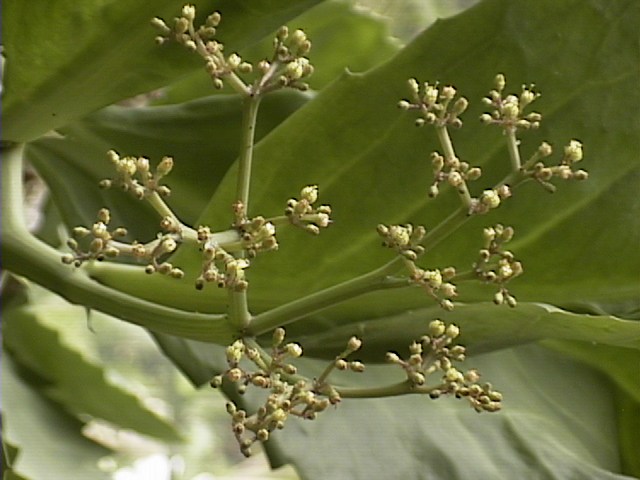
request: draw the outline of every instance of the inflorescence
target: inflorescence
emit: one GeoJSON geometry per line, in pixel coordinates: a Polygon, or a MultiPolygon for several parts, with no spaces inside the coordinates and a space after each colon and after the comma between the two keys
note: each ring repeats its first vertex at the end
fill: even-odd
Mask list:
{"type": "MultiPolygon", "coordinates": [[[[226,351],[227,369],[210,381],[215,388],[231,383],[241,395],[251,386],[266,391],[266,401],[252,414],[230,401],[226,405],[241,452],[249,456],[254,442],[264,442],[292,416],[310,420],[344,398],[415,393],[428,394],[432,399],[447,395],[467,399],[476,411],[497,412],[501,407],[502,395],[488,383],[478,383],[480,375],[474,368],[463,372],[453,365],[465,359],[466,348],[456,343],[461,330],[455,325],[433,319],[428,326],[428,333],[410,345],[407,359],[388,351],[386,361],[403,369],[407,379],[400,384],[374,389],[340,389],[327,380],[334,370],[364,372],[365,365],[347,358],[362,347],[361,339],[352,336],[343,351],[332,360],[318,378],[310,379],[300,375],[294,361],[304,353],[301,345],[286,341],[284,328],[275,328],[268,354],[244,329],[226,351]],[[429,381],[439,371],[439,381],[429,381]]],[[[182,279],[184,272],[167,261],[182,242],[196,244],[202,252],[202,267],[194,285],[200,290],[209,282],[233,292],[245,292],[249,284],[244,272],[258,253],[278,250],[276,231],[279,225],[291,224],[315,235],[331,224],[329,205],[318,205],[318,186],[304,186],[298,198],[289,198],[283,215],[269,218],[260,215],[249,218],[242,200],[232,204],[234,220],[229,231],[213,232],[206,225],[193,229],[182,223],[164,201],[171,191],[162,181],[173,169],[173,159],[165,156],[153,170],[147,157],[121,156],[111,149],[107,155],[116,172],[116,178],[101,180],[100,187],[108,188],[115,184],[139,199],[146,199],[161,216],[160,233],[148,244],[122,242],[128,231],[122,227],[110,229],[110,210],[102,208],[91,228],[75,227],[67,244],[72,252],[63,255],[62,262],[80,267],[84,262],[126,255],[148,262],[144,270],[182,279]]],[[[399,101],[399,108],[418,112],[417,126],[433,125],[443,150],[430,156],[434,179],[427,192],[431,198],[439,195],[442,184],[453,187],[462,201],[464,218],[490,212],[511,196],[513,187],[531,178],[553,192],[552,178],[586,180],[587,172],[573,168],[583,158],[582,143],[572,139],[558,165],[546,166],[542,160],[552,154],[552,147],[544,141],[529,159],[522,164],[516,132],[540,127],[541,114],[525,111],[540,95],[532,86],[523,86],[520,95],[504,95],[506,80],[501,73],[495,77],[495,87],[483,101],[493,110],[480,116],[483,123],[501,127],[507,138],[512,170],[505,180],[473,197],[467,185],[481,177],[483,170],[457,158],[447,128],[463,126],[460,117],[468,107],[468,99],[458,96],[455,87],[409,80],[411,99],[399,101]]],[[[237,54],[224,55],[224,46],[215,39],[221,18],[219,13],[210,14],[202,25],[195,27],[195,7],[186,4],[170,26],[158,17],[152,22],[161,34],[155,39],[160,45],[172,40],[201,55],[216,88],[222,88],[223,80],[243,95],[259,95],[283,87],[307,90],[306,79],[314,70],[306,57],[312,46],[304,31],[281,27],[275,36],[273,57],[260,61],[256,68],[237,54]],[[258,76],[252,83],[246,83],[239,77],[257,70],[258,76]]],[[[483,243],[471,272],[459,275],[454,267],[423,269],[416,264],[423,255],[430,236],[424,226],[379,224],[377,230],[384,246],[396,252],[407,272],[407,283],[420,286],[445,310],[452,311],[458,291],[452,281],[473,278],[499,287],[492,300],[499,305],[516,306],[516,299],[505,286],[524,271],[522,265],[504,245],[513,238],[514,228],[498,224],[483,229],[483,243]]]]}

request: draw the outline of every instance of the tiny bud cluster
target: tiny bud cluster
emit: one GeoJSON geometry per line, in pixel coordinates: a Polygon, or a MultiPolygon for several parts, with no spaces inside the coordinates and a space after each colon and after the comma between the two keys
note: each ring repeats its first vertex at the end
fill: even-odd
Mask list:
{"type": "Polygon", "coordinates": [[[429,325],[427,335],[423,336],[419,342],[412,343],[409,347],[410,357],[406,360],[402,359],[397,353],[388,352],[386,356],[387,362],[398,365],[406,372],[407,381],[415,391],[428,393],[432,399],[438,398],[444,395],[453,395],[457,398],[466,398],[476,411],[497,412],[501,407],[502,395],[493,389],[489,383],[477,384],[481,374],[473,368],[464,373],[456,368],[453,364],[464,360],[466,351],[464,347],[453,342],[460,334],[459,328],[453,324],[447,325],[440,320],[433,320],[429,325]],[[435,385],[428,385],[428,381],[431,375],[441,371],[440,383],[435,385]]]}
{"type": "Polygon", "coordinates": [[[116,179],[104,179],[98,184],[103,188],[109,188],[115,184],[119,186],[125,191],[132,193],[136,198],[141,199],[155,192],[162,196],[167,196],[171,193],[169,188],[161,183],[162,178],[170,173],[173,167],[173,159],[170,157],[164,157],[159,163],[152,173],[149,160],[144,157],[135,157],[129,156],[121,157],[115,150],[111,150],[107,153],[107,157],[114,167],[117,175],[116,179]]]}
{"type": "MultiPolygon", "coordinates": [[[[250,414],[245,410],[239,408],[232,402],[227,402],[227,411],[231,418],[232,428],[241,451],[246,457],[251,455],[251,447],[256,441],[261,442],[267,441],[275,430],[283,429],[288,418],[292,416],[308,420],[313,420],[330,406],[339,403],[340,397],[336,390],[324,381],[316,381],[312,382],[297,376],[297,368],[287,360],[300,357],[303,353],[302,346],[293,342],[285,343],[285,332],[283,328],[276,328],[273,334],[271,352],[269,356],[259,348],[248,345],[244,340],[237,340],[226,348],[227,370],[213,378],[210,383],[213,388],[219,388],[225,381],[236,383],[239,394],[244,394],[249,386],[269,390],[265,403],[254,412],[250,414]],[[252,371],[247,370],[241,363],[244,358],[257,368],[252,371]]],[[[345,367],[357,372],[365,368],[360,362],[351,362],[345,367]]],[[[349,341],[347,350],[357,350],[361,342],[354,337],[349,341]]],[[[335,368],[335,364],[331,363],[330,369],[335,368]]]]}
{"type": "Polygon", "coordinates": [[[327,228],[331,223],[331,207],[327,205],[314,206],[318,199],[318,186],[312,185],[303,188],[300,193],[300,199],[291,198],[287,201],[287,205],[285,209],[285,215],[293,225],[297,226],[310,233],[315,234],[319,234],[321,228],[327,228]]]}
{"type": "Polygon", "coordinates": [[[274,251],[278,249],[278,243],[276,237],[276,228],[274,224],[268,221],[262,216],[258,216],[251,219],[247,219],[244,206],[240,201],[234,204],[235,221],[234,226],[238,231],[241,239],[242,246],[249,258],[255,257],[258,252],[263,252],[274,251]]]}
{"type": "Polygon", "coordinates": [[[221,17],[219,13],[215,12],[207,17],[205,23],[196,28],[194,24],[196,9],[193,5],[185,5],[181,12],[181,16],[174,18],[170,27],[164,20],[155,17],[151,23],[160,33],[155,42],[161,45],[169,41],[173,41],[198,54],[204,59],[206,71],[211,77],[215,88],[219,89],[223,87],[222,79],[231,74],[240,73],[250,73],[254,67],[249,63],[245,61],[236,53],[225,56],[223,51],[225,46],[215,40],[221,17]]]}
{"type": "Polygon", "coordinates": [[[564,148],[564,154],[558,165],[552,166],[547,166],[541,159],[552,155],[552,147],[544,141],[533,155],[525,164],[522,170],[524,175],[535,180],[543,186],[548,192],[554,192],[557,188],[549,181],[554,178],[565,180],[586,180],[589,173],[581,169],[574,169],[574,165],[583,159],[583,148],[581,142],[572,139],[564,148]]]}
{"type": "Polygon", "coordinates": [[[462,122],[459,117],[468,107],[468,100],[463,97],[456,98],[457,93],[455,87],[449,86],[439,87],[439,83],[431,84],[427,82],[420,84],[414,77],[407,82],[411,91],[411,100],[402,99],[398,104],[398,107],[404,110],[417,110],[421,116],[415,122],[417,126],[422,126],[426,124],[433,124],[437,126],[442,126],[449,125],[457,128],[462,126],[462,122]]]}
{"type": "Polygon", "coordinates": [[[383,246],[393,249],[404,258],[405,264],[409,271],[409,280],[413,283],[420,286],[439,303],[442,308],[448,311],[452,310],[454,306],[452,299],[457,295],[456,286],[449,282],[455,275],[455,270],[452,266],[441,271],[437,269],[433,270],[424,270],[417,266],[415,262],[424,252],[424,248],[420,244],[426,233],[426,229],[422,226],[415,227],[411,224],[403,225],[394,225],[388,226],[381,224],[377,228],[377,232],[383,239],[383,246]]]}
{"type": "Polygon", "coordinates": [[[482,174],[482,170],[478,167],[472,167],[466,162],[462,161],[456,157],[445,157],[438,152],[432,152],[431,157],[431,162],[434,176],[434,180],[428,190],[428,195],[433,198],[437,196],[440,192],[440,185],[447,184],[454,188],[459,194],[464,195],[468,190],[467,183],[479,179],[482,174]]]}
{"type": "Polygon", "coordinates": [[[248,282],[245,276],[245,271],[250,265],[249,260],[242,258],[236,258],[221,247],[210,241],[211,233],[209,227],[198,227],[198,240],[202,247],[203,257],[201,274],[197,278],[195,283],[196,289],[202,290],[206,283],[214,283],[220,288],[226,288],[238,292],[245,291],[248,287],[248,282]]]}
{"type": "Polygon", "coordinates": [[[500,305],[505,304],[511,307],[515,307],[517,303],[516,299],[506,289],[505,284],[514,278],[522,274],[523,270],[522,264],[515,259],[512,252],[504,249],[503,245],[508,242],[513,238],[514,232],[513,228],[498,224],[492,227],[488,227],[483,230],[483,247],[479,252],[479,258],[473,266],[474,272],[482,281],[494,284],[499,286],[499,290],[494,296],[494,303],[500,305]]]}
{"type": "Polygon", "coordinates": [[[488,96],[482,100],[488,106],[493,107],[492,113],[484,113],[480,118],[483,123],[488,124],[496,124],[501,126],[505,129],[515,130],[518,129],[535,129],[539,127],[541,118],[541,114],[534,112],[525,114],[525,109],[540,96],[540,93],[533,91],[534,85],[523,85],[520,95],[516,95],[512,94],[503,96],[503,92],[506,85],[506,81],[503,74],[499,74],[494,78],[495,89],[490,91],[488,96]]]}

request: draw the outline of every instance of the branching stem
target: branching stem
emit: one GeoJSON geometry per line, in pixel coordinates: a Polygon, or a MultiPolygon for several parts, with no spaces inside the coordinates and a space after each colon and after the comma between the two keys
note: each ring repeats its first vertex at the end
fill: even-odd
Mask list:
{"type": "MultiPolygon", "coordinates": [[[[446,125],[437,125],[435,129],[445,157],[445,162],[454,160],[456,157],[455,151],[450,137],[446,125]]],[[[467,187],[466,182],[462,182],[462,184],[455,188],[468,212],[472,204],[472,199],[467,187]]]]}

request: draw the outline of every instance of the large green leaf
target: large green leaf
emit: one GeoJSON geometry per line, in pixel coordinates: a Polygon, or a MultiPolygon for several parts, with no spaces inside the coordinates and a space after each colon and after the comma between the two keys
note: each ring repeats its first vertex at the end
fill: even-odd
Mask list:
{"type": "MultiPolygon", "coordinates": [[[[335,409],[325,412],[313,422],[291,419],[283,431],[274,433],[267,448],[274,467],[292,461],[303,479],[330,478],[366,479],[371,478],[455,479],[483,478],[502,479],[522,478],[569,479],[598,479],[631,478],[620,475],[620,451],[617,437],[615,397],[610,383],[587,367],[534,345],[530,345],[471,358],[467,366],[478,367],[488,380],[504,394],[504,410],[496,414],[477,414],[462,400],[442,398],[435,401],[420,395],[371,400],[345,400],[335,409]]],[[[378,382],[397,380],[402,374],[381,366],[373,372],[365,372],[357,383],[365,383],[368,373],[378,382]]],[[[324,366],[312,360],[304,365],[318,375],[324,366]]]]}
{"type": "Polygon", "coordinates": [[[15,370],[15,366],[9,355],[5,355],[2,362],[3,404],[3,442],[8,442],[18,448],[18,456],[11,465],[15,476],[7,478],[37,480],[41,479],[100,480],[110,478],[108,474],[98,469],[98,460],[110,452],[83,437],[80,431],[82,424],[74,418],[66,415],[51,402],[41,396],[18,376],[15,370]]]}
{"type": "MultiPolygon", "coordinates": [[[[2,140],[21,141],[32,140],[52,129],[64,126],[72,120],[112,103],[165,85],[202,66],[196,55],[187,55],[177,44],[159,49],[152,40],[156,34],[149,21],[157,15],[168,20],[177,15],[185,2],[181,0],[164,0],[160,2],[85,1],[80,4],[71,0],[40,0],[28,2],[9,0],[3,4],[3,41],[6,66],[2,104],[4,125],[2,140]]],[[[287,0],[264,0],[244,2],[224,0],[198,2],[199,18],[204,18],[215,9],[224,14],[224,32],[220,35],[230,51],[240,50],[256,42],[283,23],[315,4],[318,0],[291,1],[287,0]]]]}
{"type": "Polygon", "coordinates": [[[88,313],[81,307],[72,306],[51,294],[36,288],[31,294],[38,302],[5,309],[3,313],[3,343],[21,366],[45,381],[44,393],[51,399],[65,406],[68,412],[77,415],[86,414],[109,422],[122,428],[127,428],[168,441],[178,441],[180,437],[171,421],[160,416],[143,406],[139,398],[106,378],[104,367],[97,358],[92,358],[77,340],[84,337],[73,336],[68,323],[75,321],[86,327],[88,313]]]}

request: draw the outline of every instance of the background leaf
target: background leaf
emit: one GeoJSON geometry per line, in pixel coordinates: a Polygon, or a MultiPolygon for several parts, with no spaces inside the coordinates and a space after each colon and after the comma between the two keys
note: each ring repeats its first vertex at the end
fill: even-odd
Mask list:
{"type": "Polygon", "coordinates": [[[63,405],[71,415],[89,415],[109,422],[122,428],[127,428],[168,441],[177,441],[181,438],[168,419],[159,416],[144,406],[138,397],[107,380],[103,367],[96,358],[89,358],[85,352],[79,350],[77,341],[70,341],[68,337],[72,334],[67,323],[74,319],[83,323],[89,321],[87,312],[81,307],[72,306],[51,294],[47,296],[41,289],[35,288],[38,295],[38,304],[3,309],[3,340],[5,347],[19,365],[41,379],[43,393],[50,399],[63,405]]]}
{"type": "Polygon", "coordinates": [[[3,400],[3,442],[7,441],[19,448],[19,454],[12,467],[15,473],[26,479],[62,478],[71,480],[108,479],[109,475],[97,468],[98,459],[110,452],[81,436],[80,429],[82,424],[74,418],[65,414],[51,402],[41,397],[17,376],[14,364],[9,355],[4,355],[2,363],[3,400]]]}
{"type": "MultiPolygon", "coordinates": [[[[585,478],[611,479],[628,477],[612,473],[620,469],[615,417],[615,404],[611,383],[580,364],[536,346],[529,345],[475,357],[466,364],[478,368],[504,396],[504,410],[497,414],[477,414],[461,400],[442,398],[435,401],[421,395],[356,401],[345,400],[335,409],[310,422],[290,420],[286,429],[273,435],[267,448],[275,466],[288,462],[295,463],[302,478],[382,478],[449,479],[492,478],[499,479],[536,477],[550,479],[585,478]]],[[[364,372],[362,378],[372,374],[377,382],[402,377],[400,372],[388,373],[388,367],[380,367],[374,372],[364,372]]],[[[319,374],[323,366],[313,361],[304,365],[319,374]]],[[[364,380],[350,378],[349,382],[364,383],[364,380]]]]}

